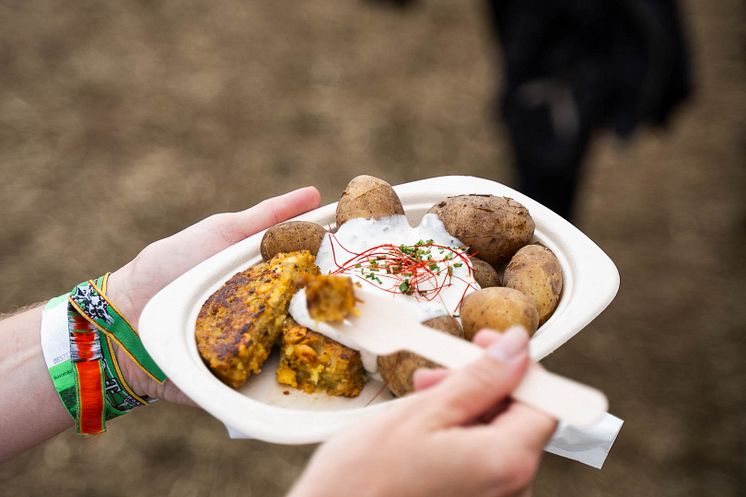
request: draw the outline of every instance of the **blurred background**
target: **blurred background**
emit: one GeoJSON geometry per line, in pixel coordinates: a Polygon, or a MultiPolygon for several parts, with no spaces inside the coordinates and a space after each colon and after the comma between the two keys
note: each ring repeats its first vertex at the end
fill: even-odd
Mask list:
{"type": "MultiPolygon", "coordinates": [[[[266,197],[308,184],[319,186],[325,202],[335,201],[350,178],[363,173],[382,177],[393,184],[436,175],[467,174],[519,185],[510,123],[497,117],[510,82],[488,4],[478,1],[421,0],[400,8],[393,2],[315,0],[290,4],[268,0],[62,2],[33,0],[0,3],[0,285],[0,313],[62,293],[81,280],[121,266],[147,244],[215,212],[242,209],[266,197]]],[[[735,0],[689,0],[679,4],[691,62],[692,96],[672,113],[666,129],[641,126],[626,142],[597,125],[583,152],[584,173],[577,176],[573,221],[616,261],[622,278],[621,292],[606,312],[545,362],[551,369],[603,388],[611,400],[611,411],[627,421],[602,471],[547,454],[537,479],[536,496],[746,496],[746,252],[746,114],[743,3],[735,0]]],[[[158,404],[113,423],[105,436],[83,440],[68,431],[0,468],[0,495],[282,496],[302,469],[314,447],[282,447],[254,441],[229,441],[221,424],[198,410],[158,404]]]]}

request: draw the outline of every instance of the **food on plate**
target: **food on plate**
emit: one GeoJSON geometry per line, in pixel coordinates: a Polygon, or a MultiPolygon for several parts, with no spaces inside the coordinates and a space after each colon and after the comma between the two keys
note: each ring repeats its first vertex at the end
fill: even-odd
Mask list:
{"type": "Polygon", "coordinates": [[[515,200],[504,197],[471,194],[449,197],[433,206],[428,212],[436,214],[443,223],[448,232],[469,246],[477,257],[493,265],[497,265],[507,262],[517,250],[531,242],[533,236],[535,225],[527,209],[515,200]]]}
{"type": "Polygon", "coordinates": [[[279,365],[276,371],[277,383],[294,387],[309,393],[323,392],[335,396],[354,397],[359,395],[367,381],[367,375],[364,369],[360,353],[296,323],[292,318],[288,317],[283,326],[279,365]]]}
{"type": "Polygon", "coordinates": [[[501,281],[499,275],[493,266],[486,262],[476,257],[471,257],[470,259],[474,274],[474,278],[481,288],[494,287],[500,286],[501,281]]]}
{"type": "Polygon", "coordinates": [[[531,336],[538,327],[539,317],[531,299],[518,290],[502,287],[492,287],[483,289],[466,296],[461,306],[461,317],[465,338],[470,341],[478,331],[484,328],[488,328],[502,332],[515,325],[522,325],[531,336]]]}
{"type": "MultiPolygon", "coordinates": [[[[403,396],[414,391],[412,379],[414,372],[420,368],[431,368],[438,367],[437,364],[411,352],[401,351],[397,353],[378,357],[378,363],[379,371],[389,390],[395,395],[399,397],[403,396]]],[[[456,319],[450,316],[441,316],[424,321],[424,325],[460,338],[464,338],[464,332],[456,319]]]]}
{"type": "Polygon", "coordinates": [[[400,199],[389,183],[371,176],[362,175],[354,178],[349,182],[338,203],[336,211],[336,224],[338,228],[350,219],[358,218],[369,219],[378,219],[382,217],[394,215],[403,215],[404,211],[400,199]]]}
{"type": "Polygon", "coordinates": [[[259,244],[263,262],[233,276],[204,303],[197,320],[196,333],[198,349],[204,361],[217,377],[234,388],[243,385],[252,374],[259,374],[274,345],[279,344],[279,364],[274,374],[278,383],[306,392],[348,397],[358,396],[370,378],[381,379],[393,394],[400,397],[413,391],[412,375],[419,367],[435,367],[434,363],[407,351],[376,358],[371,352],[356,349],[357,345],[340,330],[326,324],[357,315],[355,290],[360,287],[411,303],[423,324],[469,341],[482,327],[503,331],[514,325],[521,325],[532,334],[555,311],[562,289],[562,271],[552,251],[540,245],[529,245],[534,239],[534,222],[526,208],[511,198],[473,194],[449,197],[431,207],[416,226],[407,218],[396,191],[382,179],[359,175],[348,184],[336,208],[336,230],[329,232],[315,222],[291,221],[268,228],[259,244]]]}
{"type": "Polygon", "coordinates": [[[355,307],[356,301],[352,280],[347,276],[325,275],[304,275],[298,283],[299,287],[305,288],[307,306],[310,317],[317,321],[330,322],[339,322],[349,316],[357,315],[360,311],[355,307]]]}
{"type": "Polygon", "coordinates": [[[504,286],[520,291],[531,299],[539,315],[539,325],[543,324],[553,313],[558,303],[561,294],[563,283],[562,272],[558,259],[551,250],[541,245],[531,244],[522,248],[514,255],[505,269],[504,278],[504,286]]]}
{"type": "Polygon", "coordinates": [[[303,221],[289,221],[270,227],[264,234],[260,244],[260,251],[264,261],[268,261],[280,252],[290,252],[307,249],[311,254],[316,255],[326,231],[322,226],[315,223],[303,221]]]}
{"type": "MultiPolygon", "coordinates": [[[[468,251],[460,241],[447,232],[441,221],[433,214],[426,214],[418,225],[412,226],[404,215],[387,216],[379,219],[355,218],[349,219],[334,232],[325,237],[319,250],[316,261],[322,274],[345,274],[367,292],[380,292],[389,297],[404,300],[412,305],[422,322],[460,337],[464,335],[454,315],[458,313],[459,304],[465,295],[478,289],[468,251]]],[[[432,363],[408,352],[401,352],[384,357],[373,358],[372,363],[390,391],[396,395],[404,395],[412,391],[411,375],[418,366],[433,367],[432,363]]],[[[369,364],[364,352],[363,357],[364,366],[369,364]]]]}
{"type": "Polygon", "coordinates": [[[199,353],[212,372],[225,383],[236,388],[242,386],[252,374],[259,374],[261,369],[280,333],[287,314],[288,303],[296,290],[295,281],[304,274],[316,274],[318,270],[311,252],[304,250],[299,252],[280,253],[269,261],[260,263],[231,277],[223,286],[209,297],[201,309],[196,321],[196,339],[199,353]]]}

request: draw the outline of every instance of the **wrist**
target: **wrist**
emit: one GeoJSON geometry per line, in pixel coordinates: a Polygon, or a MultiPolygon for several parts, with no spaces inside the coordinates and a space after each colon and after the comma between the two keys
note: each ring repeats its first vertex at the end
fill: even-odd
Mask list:
{"type": "MultiPolygon", "coordinates": [[[[135,278],[137,271],[137,258],[116,271],[110,274],[106,291],[107,299],[113,304],[132,326],[136,327],[142,310],[149,297],[151,289],[135,278]]],[[[140,367],[120,345],[115,343],[113,348],[124,379],[135,394],[182,404],[193,405],[195,404],[181,392],[169,381],[159,382],[154,380],[147,374],[140,367]]]]}
{"type": "MultiPolygon", "coordinates": [[[[133,294],[131,286],[132,261],[109,275],[107,287],[105,293],[109,300],[136,330],[142,308],[136,305],[137,296],[133,294]]],[[[154,383],[149,378],[132,359],[122,346],[114,342],[112,342],[113,349],[124,379],[132,390],[139,396],[158,397],[154,383]]]]}
{"type": "Polygon", "coordinates": [[[106,296],[122,314],[133,326],[137,326],[139,319],[141,310],[134,303],[135,297],[132,293],[129,283],[131,280],[131,262],[115,271],[110,274],[106,291],[106,296]]]}

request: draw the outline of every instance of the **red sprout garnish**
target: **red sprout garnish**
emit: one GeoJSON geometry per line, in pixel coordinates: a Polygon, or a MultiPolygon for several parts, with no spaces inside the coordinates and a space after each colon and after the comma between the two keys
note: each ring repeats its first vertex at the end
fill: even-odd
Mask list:
{"type": "Polygon", "coordinates": [[[445,245],[436,244],[432,240],[420,241],[413,245],[396,245],[388,243],[374,246],[360,252],[350,250],[342,245],[334,234],[330,234],[330,243],[333,262],[336,267],[331,274],[358,272],[365,282],[389,293],[410,295],[420,301],[431,301],[437,298],[443,288],[453,285],[454,280],[464,282],[466,286],[452,314],[456,313],[469,288],[477,289],[472,283],[455,274],[453,269],[465,266],[470,277],[473,273],[473,267],[470,261],[467,247],[456,248],[445,245]],[[351,256],[340,262],[335,245],[351,256]]]}

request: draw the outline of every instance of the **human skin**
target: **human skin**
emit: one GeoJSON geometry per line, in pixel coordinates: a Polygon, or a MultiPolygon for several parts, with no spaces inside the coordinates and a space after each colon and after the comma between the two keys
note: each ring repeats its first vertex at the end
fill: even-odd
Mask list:
{"type": "MultiPolygon", "coordinates": [[[[112,273],[109,280],[107,296],[131,323],[137,323],[144,305],[161,289],[193,266],[233,244],[268,227],[318,207],[321,200],[317,188],[307,187],[262,202],[244,211],[213,215],[171,236],[148,245],[129,263],[112,273]]],[[[43,305],[39,305],[0,320],[0,428],[0,462],[25,451],[73,425],[72,419],[63,406],[50,379],[41,350],[39,330],[43,305]]],[[[171,381],[158,384],[138,368],[122,350],[117,349],[116,353],[125,378],[136,393],[178,403],[192,403],[171,381]]]]}
{"type": "MultiPolygon", "coordinates": [[[[355,489],[355,495],[437,496],[442,495],[499,496],[526,495],[543,449],[556,424],[550,417],[507,399],[528,367],[527,334],[520,328],[501,334],[482,330],[474,341],[488,350],[480,360],[453,374],[443,370],[418,371],[413,382],[420,393],[401,400],[379,416],[368,419],[322,445],[291,494],[295,497],[348,495],[349,489],[355,489]]],[[[243,212],[216,214],[174,235],[147,246],[129,263],[110,275],[107,295],[130,322],[137,323],[144,305],[162,288],[198,263],[225,248],[272,225],[319,206],[319,192],[310,186],[263,202],[243,212]]],[[[41,304],[0,320],[0,439],[0,462],[15,456],[74,425],[53,387],[42,355],[39,333],[42,308],[41,304]]],[[[127,355],[116,350],[124,376],[136,393],[182,404],[192,403],[169,380],[159,385],[132,363],[127,355]]]]}
{"type": "Polygon", "coordinates": [[[444,370],[418,370],[414,382],[419,393],[403,399],[387,411],[363,422],[326,443],[317,451],[289,497],[344,497],[354,492],[357,497],[392,495],[399,497],[447,497],[461,495],[492,497],[527,496],[545,445],[556,427],[555,421],[545,414],[508,399],[509,393],[518,385],[529,365],[527,333],[521,328],[514,328],[502,334],[484,329],[475,336],[475,343],[488,348],[485,356],[459,371],[450,373],[444,370]]]}

